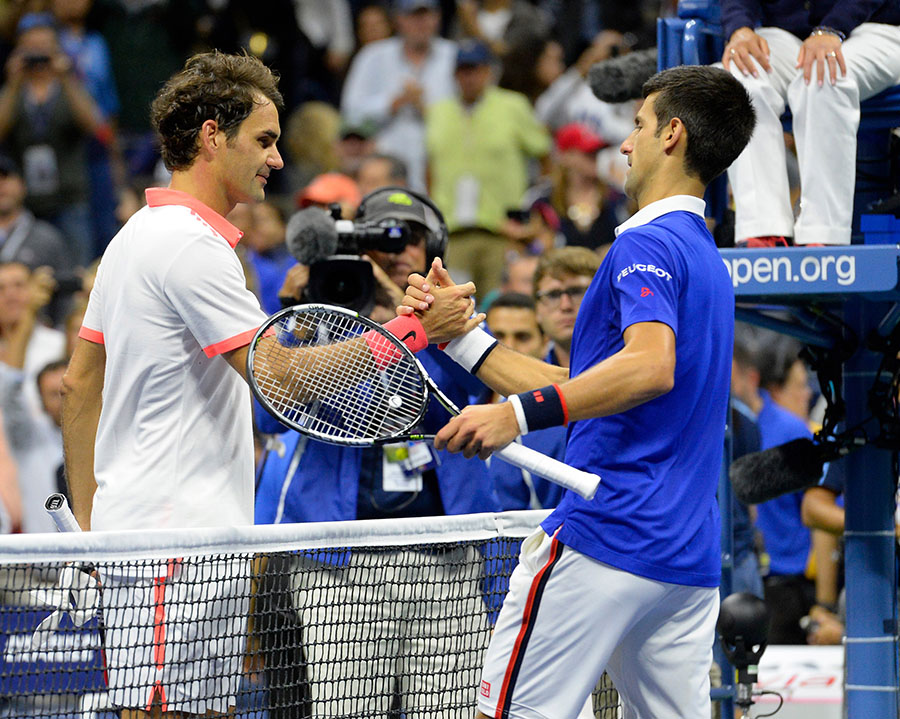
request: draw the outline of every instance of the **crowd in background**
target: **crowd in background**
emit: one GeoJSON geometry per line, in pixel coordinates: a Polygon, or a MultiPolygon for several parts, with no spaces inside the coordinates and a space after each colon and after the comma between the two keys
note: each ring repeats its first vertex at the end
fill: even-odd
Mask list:
{"type": "MultiPolygon", "coordinates": [[[[490,330],[520,350],[565,366],[578,303],[620,224],[635,210],[622,191],[626,163],[617,148],[633,128],[634,103],[607,104],[593,96],[584,77],[594,63],[654,44],[656,17],[674,12],[674,2],[591,0],[267,0],[49,0],[8,2],[0,6],[0,56],[6,70],[0,98],[0,400],[6,433],[0,434],[0,526],[5,531],[50,531],[41,500],[63,485],[58,393],[62,374],[81,321],[97,260],[117,229],[142,205],[144,188],[168,183],[148,121],[148,104],[160,86],[192,53],[213,48],[254,53],[279,72],[286,102],[280,145],[286,168],[270,177],[265,204],[238,207],[229,219],[244,232],[243,254],[248,280],[268,314],[309,277],[284,246],[286,219],[299,208],[339,204],[344,218],[352,219],[362,197],[381,186],[398,185],[428,193],[445,216],[450,238],[445,260],[456,281],[475,280],[490,330]]],[[[840,642],[835,541],[810,532],[806,524],[837,537],[843,527],[822,519],[841,491],[791,496],[745,511],[751,591],[764,592],[781,613],[791,607],[783,642],[840,642]]],[[[766,341],[748,331],[735,356],[735,395],[752,417],[763,448],[809,433],[814,396],[797,347],[766,341]],[[765,353],[778,346],[778,363],[765,353]]],[[[498,503],[483,510],[555,506],[559,492],[497,463],[498,503]]],[[[565,436],[553,434],[532,440],[545,452],[561,454],[565,436]]],[[[260,508],[267,521],[280,521],[274,507],[260,508]]]]}

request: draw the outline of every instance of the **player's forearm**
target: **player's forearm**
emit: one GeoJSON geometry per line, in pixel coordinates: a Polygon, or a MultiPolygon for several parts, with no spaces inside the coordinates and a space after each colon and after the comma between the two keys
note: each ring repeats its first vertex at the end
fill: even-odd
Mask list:
{"type": "Polygon", "coordinates": [[[487,357],[476,373],[477,377],[493,390],[505,396],[531,390],[551,384],[564,382],[568,377],[568,370],[520,353],[498,344],[487,357]]]}
{"type": "Polygon", "coordinates": [[[674,379],[674,365],[664,356],[648,348],[638,350],[627,347],[592,368],[561,385],[570,421],[618,414],[663,395],[672,389],[674,379]]]}
{"type": "Polygon", "coordinates": [[[79,339],[62,384],[62,430],[66,477],[75,516],[83,530],[89,531],[93,497],[97,486],[94,474],[94,449],[102,405],[102,395],[105,367],[105,351],[103,345],[98,345],[79,339]]]}
{"type": "Polygon", "coordinates": [[[64,395],[63,406],[63,441],[66,479],[76,519],[83,530],[89,531],[93,497],[97,487],[94,475],[94,447],[100,412],[100,403],[78,401],[70,394],[64,395]]]}

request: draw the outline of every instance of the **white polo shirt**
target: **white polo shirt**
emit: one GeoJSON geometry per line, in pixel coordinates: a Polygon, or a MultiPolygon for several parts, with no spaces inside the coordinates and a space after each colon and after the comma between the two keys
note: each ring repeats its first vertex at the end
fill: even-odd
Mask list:
{"type": "Polygon", "coordinates": [[[92,528],[96,530],[210,526],[252,524],[254,463],[250,393],[245,382],[221,354],[246,345],[265,318],[256,298],[247,288],[242,266],[234,251],[242,233],[210,208],[183,192],[157,188],[146,190],[148,206],[138,211],[112,240],[102,259],[79,337],[105,345],[106,359],[102,407],[95,448],[96,493],[93,501],[92,528]]]}

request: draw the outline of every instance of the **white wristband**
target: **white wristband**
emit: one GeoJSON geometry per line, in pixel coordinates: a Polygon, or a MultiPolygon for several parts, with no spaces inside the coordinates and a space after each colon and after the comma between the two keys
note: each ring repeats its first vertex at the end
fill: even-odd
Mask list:
{"type": "Polygon", "coordinates": [[[523,406],[518,395],[514,394],[509,396],[508,401],[514,410],[519,429],[519,433],[523,436],[528,433],[528,426],[523,406]]]}
{"type": "Polygon", "coordinates": [[[466,334],[456,338],[448,343],[444,349],[446,354],[470,373],[477,372],[488,353],[496,346],[497,340],[478,326],[466,334]]]}

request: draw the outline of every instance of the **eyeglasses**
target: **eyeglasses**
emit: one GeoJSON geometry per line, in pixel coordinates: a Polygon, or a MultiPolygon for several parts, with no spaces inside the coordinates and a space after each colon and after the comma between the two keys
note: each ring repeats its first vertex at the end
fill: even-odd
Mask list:
{"type": "Polygon", "coordinates": [[[554,308],[558,306],[564,294],[574,306],[579,304],[584,296],[588,288],[587,286],[574,285],[569,287],[536,293],[537,300],[543,302],[547,307],[554,308]]]}

